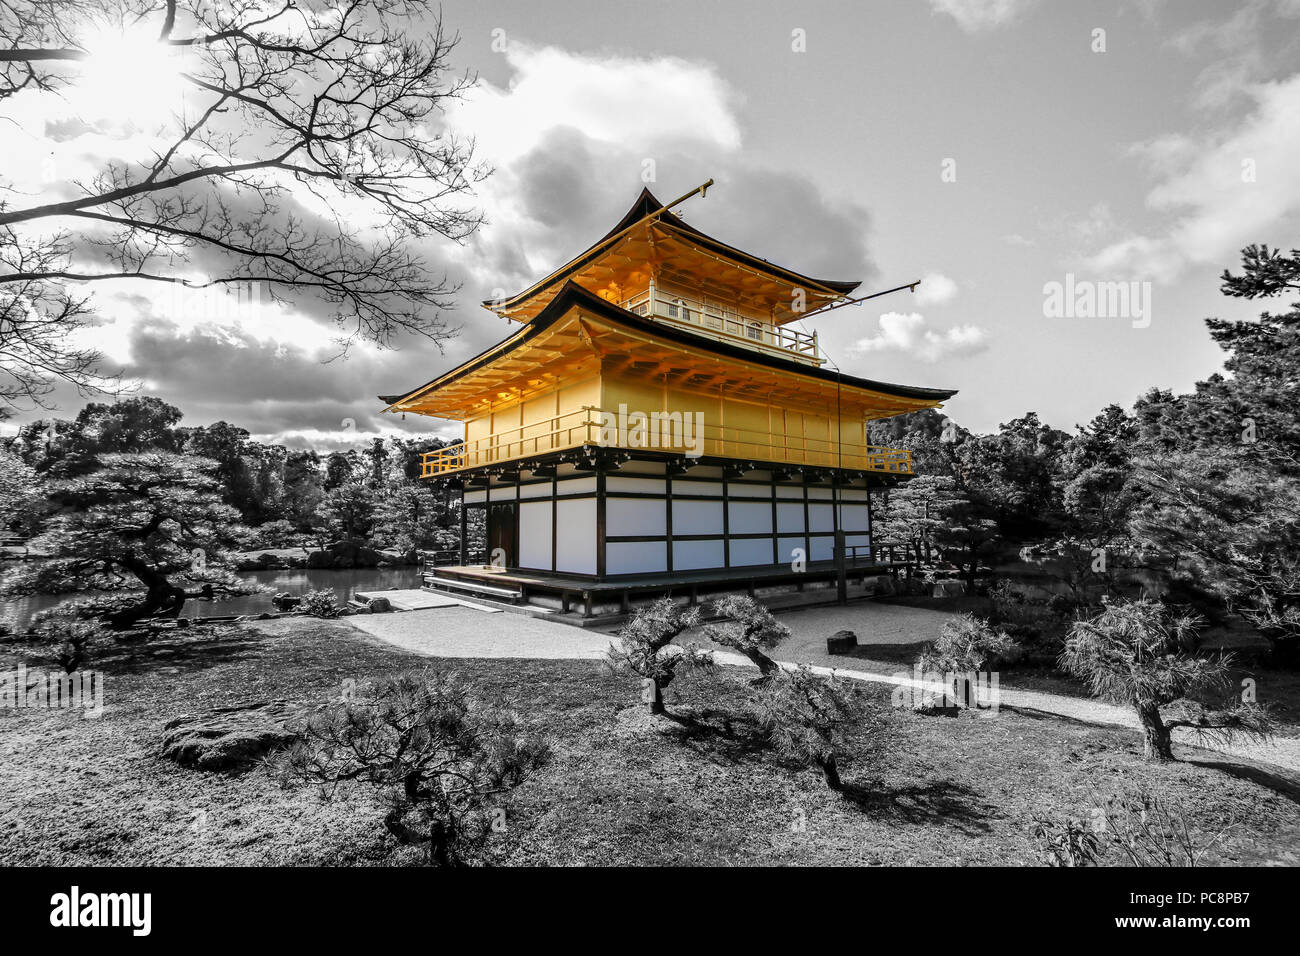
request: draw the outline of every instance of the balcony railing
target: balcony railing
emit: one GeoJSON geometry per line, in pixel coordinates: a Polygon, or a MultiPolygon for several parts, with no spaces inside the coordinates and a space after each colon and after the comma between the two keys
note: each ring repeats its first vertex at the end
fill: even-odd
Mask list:
{"type": "Polygon", "coordinates": [[[634,415],[620,422],[616,413],[587,406],[577,411],[422,455],[422,477],[433,477],[477,467],[508,462],[550,452],[586,446],[652,450],[692,456],[711,456],[783,464],[842,468],[896,474],[912,474],[911,452],[907,450],[798,435],[773,434],[733,426],[704,424],[697,429],[692,414],[651,413],[642,426],[634,415]]]}
{"type": "Polygon", "coordinates": [[[621,306],[635,314],[686,328],[705,336],[760,351],[768,352],[806,364],[822,365],[815,332],[807,333],[740,314],[724,304],[697,299],[657,287],[652,298],[650,289],[625,301],[621,306]]]}

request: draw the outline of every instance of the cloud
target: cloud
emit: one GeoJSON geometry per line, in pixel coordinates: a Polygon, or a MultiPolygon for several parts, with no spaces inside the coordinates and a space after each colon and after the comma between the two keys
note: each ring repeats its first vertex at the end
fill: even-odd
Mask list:
{"type": "Polygon", "coordinates": [[[1026,237],[1018,233],[1011,233],[1001,237],[1001,240],[1006,244],[1019,247],[1032,247],[1036,245],[1035,240],[1026,237]]]}
{"type": "Polygon", "coordinates": [[[958,288],[956,282],[948,277],[938,273],[928,273],[923,277],[915,295],[915,303],[919,306],[927,306],[947,303],[957,296],[958,288]]]}
{"type": "Polygon", "coordinates": [[[1300,211],[1300,129],[1300,73],[1284,81],[1258,85],[1251,90],[1256,108],[1232,131],[1212,139],[1166,138],[1137,150],[1154,169],[1161,180],[1149,194],[1146,203],[1153,209],[1173,214],[1168,228],[1154,235],[1131,235],[1108,245],[1088,259],[1088,266],[1099,273],[1170,282],[1191,266],[1223,266],[1245,243],[1269,240],[1280,244],[1289,240],[1277,233],[1284,218],[1300,211]]]}
{"type": "Polygon", "coordinates": [[[515,41],[504,52],[513,74],[505,89],[483,82],[448,112],[449,125],[473,133],[484,156],[494,163],[508,162],[529,153],[554,129],[567,127],[578,131],[591,140],[649,151],[661,150],[666,144],[705,143],[729,150],[741,146],[741,132],[733,112],[737,95],[710,65],[669,56],[639,58],[577,53],[553,47],[536,47],[515,41]]]}
{"type": "Polygon", "coordinates": [[[973,32],[998,27],[1009,23],[1037,2],[1035,0],[930,0],[932,11],[952,16],[964,31],[973,32]]]}
{"type": "Polygon", "coordinates": [[[953,355],[973,355],[988,349],[988,334],[986,330],[970,324],[950,327],[941,332],[926,328],[926,320],[921,314],[889,312],[879,316],[879,333],[858,340],[849,350],[855,354],[886,351],[902,352],[931,363],[953,355]]]}
{"type": "Polygon", "coordinates": [[[517,292],[576,254],[604,233],[626,210],[644,184],[659,193],[680,193],[704,180],[741,149],[742,137],[735,109],[741,99],[710,64],[668,56],[637,57],[584,53],[512,40],[504,53],[512,75],[501,87],[485,81],[448,109],[447,125],[456,135],[475,138],[477,158],[493,166],[496,172],[476,190],[488,224],[454,255],[470,300],[517,292]],[[659,181],[673,181],[673,188],[661,189],[659,181]]]}
{"type": "Polygon", "coordinates": [[[355,348],[346,360],[325,361],[333,352],[333,344],[323,331],[295,342],[277,341],[249,323],[185,323],[164,316],[142,315],[116,325],[115,334],[126,338],[124,370],[126,377],[142,379],[144,393],[161,397],[183,409],[186,425],[208,424],[223,419],[244,427],[263,440],[286,440],[296,444],[318,443],[322,436],[332,436],[336,443],[351,444],[377,434],[447,432],[450,427],[421,416],[384,415],[377,394],[413,387],[432,377],[429,358],[436,350],[412,341],[406,349],[388,352],[369,346],[355,348]]]}
{"type": "Polygon", "coordinates": [[[687,221],[719,239],[778,264],[819,279],[869,279],[878,274],[869,245],[871,214],[864,206],[824,194],[813,181],[796,173],[754,167],[736,153],[701,147],[688,151],[661,153],[657,161],[658,177],[648,184],[640,174],[640,153],[598,141],[570,128],[551,131],[533,151],[495,173],[492,220],[465,246],[462,269],[470,286],[486,298],[519,292],[592,244],[619,220],[645,185],[666,202],[712,176],[718,184],[703,198],[695,198],[677,209],[687,221]]]}
{"type": "MultiPolygon", "coordinates": [[[[1199,21],[1177,32],[1167,41],[1168,45],[1183,55],[1202,62],[1209,61],[1196,78],[1193,104],[1204,109],[1219,109],[1229,106],[1238,96],[1248,93],[1251,84],[1265,78],[1268,73],[1271,58],[1266,54],[1265,42],[1266,32],[1261,28],[1262,20],[1270,11],[1269,0],[1251,0],[1225,19],[1199,21]]],[[[1278,8],[1279,15],[1286,16],[1285,4],[1278,8]]]]}

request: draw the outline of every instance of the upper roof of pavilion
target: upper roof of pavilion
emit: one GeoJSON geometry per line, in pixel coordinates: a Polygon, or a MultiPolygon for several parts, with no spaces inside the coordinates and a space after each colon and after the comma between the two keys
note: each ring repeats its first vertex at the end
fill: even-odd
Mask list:
{"type": "Polygon", "coordinates": [[[521,292],[502,300],[484,300],[483,307],[525,324],[541,313],[567,282],[572,282],[617,305],[647,286],[653,275],[656,281],[674,283],[710,295],[745,303],[778,325],[793,321],[824,305],[846,298],[860,283],[812,278],[745,252],[709,236],[666,209],[648,189],[643,189],[633,206],[607,234],[575,258],[521,292]],[[795,308],[796,290],[804,290],[799,310],[795,308]]]}

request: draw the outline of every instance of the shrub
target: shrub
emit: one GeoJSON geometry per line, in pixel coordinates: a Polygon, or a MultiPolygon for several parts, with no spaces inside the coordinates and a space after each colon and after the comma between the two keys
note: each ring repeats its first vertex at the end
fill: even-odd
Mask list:
{"type": "MultiPolygon", "coordinates": [[[[51,629],[66,627],[69,622],[78,621],[100,623],[138,601],[138,595],[128,594],[109,594],[75,598],[63,601],[57,606],[40,611],[33,615],[28,626],[29,634],[41,635],[54,633],[51,629]]],[[[145,626],[151,622],[146,619],[145,626]]]]}
{"type": "Polygon", "coordinates": [[[306,592],[297,606],[300,611],[308,616],[319,618],[330,619],[339,617],[342,611],[335,592],[329,589],[320,589],[306,592]]]}
{"type": "Polygon", "coordinates": [[[764,651],[773,648],[790,636],[790,629],[776,619],[767,607],[750,597],[742,595],[727,595],[711,604],[713,612],[726,620],[722,625],[711,625],[706,628],[706,635],[716,643],[735,649],[750,659],[759,668],[762,679],[769,678],[779,670],[778,665],[764,651]]]}
{"type": "Polygon", "coordinates": [[[986,621],[969,614],[964,614],[946,621],[937,640],[925,646],[916,664],[922,671],[945,673],[967,673],[998,669],[1017,660],[1021,651],[1020,645],[1003,631],[995,629],[986,621]]]}
{"type": "Polygon", "coordinates": [[[639,609],[634,616],[618,633],[619,644],[611,643],[607,656],[608,665],[616,672],[630,672],[642,678],[643,698],[652,714],[665,714],[663,691],[675,677],[692,670],[712,670],[713,656],[692,644],[681,646],[671,643],[679,634],[699,624],[699,608],[684,609],[670,598],[665,597],[651,605],[639,609]]]}
{"type": "Polygon", "coordinates": [[[1105,843],[1093,825],[1078,818],[1070,818],[1058,821],[1036,814],[1032,817],[1033,825],[1032,832],[1039,855],[1047,865],[1054,867],[1088,867],[1098,865],[1106,849],[1105,843]]]}
{"type": "Polygon", "coordinates": [[[341,785],[354,780],[373,787],[386,811],[383,826],[402,844],[426,846],[431,864],[460,865],[491,836],[494,821],[503,815],[502,796],[517,787],[550,758],[546,742],[524,729],[511,711],[477,698],[456,674],[428,671],[378,680],[362,689],[358,699],[328,706],[292,729],[301,738],[275,762],[281,780],[288,785],[303,783],[320,786],[326,799],[341,785]]]}
{"type": "Polygon", "coordinates": [[[1026,653],[1038,658],[1046,658],[1053,662],[1059,655],[1068,621],[1072,616],[1076,602],[1064,595],[1054,595],[1046,601],[1032,600],[1026,593],[1009,582],[1003,581],[990,588],[988,594],[991,604],[990,622],[1022,644],[1026,653]]]}
{"type": "Polygon", "coordinates": [[[42,626],[42,636],[51,644],[53,658],[66,673],[74,673],[90,660],[92,646],[102,634],[102,628],[94,622],[55,619],[42,626]]]}
{"type": "Polygon", "coordinates": [[[252,530],[254,534],[253,542],[249,550],[263,548],[276,549],[296,546],[301,537],[291,522],[283,519],[267,522],[252,530]]]}
{"type": "Polygon", "coordinates": [[[1187,814],[1180,808],[1172,806],[1147,785],[1139,784],[1112,796],[1102,809],[1100,824],[1106,834],[1110,848],[1134,867],[1198,867],[1206,854],[1232,826],[1231,822],[1217,833],[1206,835],[1193,830],[1187,814]]]}
{"type": "Polygon", "coordinates": [[[883,729],[884,721],[878,710],[871,706],[861,688],[846,681],[817,675],[805,664],[795,669],[777,672],[767,681],[756,686],[750,707],[753,716],[779,754],[802,765],[819,767],[830,790],[840,791],[839,761],[845,752],[850,730],[877,732],[883,729]]]}
{"type": "Polygon", "coordinates": [[[1124,788],[1094,808],[1092,819],[1086,822],[1076,818],[1057,821],[1035,815],[1033,833],[1039,854],[1051,867],[1101,866],[1113,859],[1138,867],[1199,867],[1208,851],[1234,826],[1231,822],[1219,831],[1208,835],[1193,829],[1184,810],[1171,805],[1145,784],[1124,788]]]}
{"type": "Polygon", "coordinates": [[[1097,616],[1074,623],[1060,658],[1062,668],[1085,681],[1094,696],[1136,708],[1144,733],[1144,754],[1147,760],[1172,761],[1172,730],[1177,727],[1191,728],[1202,736],[1226,741],[1242,735],[1253,740],[1272,737],[1276,724],[1267,710],[1255,704],[1230,700],[1220,709],[1210,710],[1188,696],[1204,692],[1229,693],[1231,658],[1197,656],[1200,620],[1195,615],[1174,613],[1161,602],[1143,599],[1133,601],[1103,599],[1103,609],[1097,616]],[[1178,702],[1183,713],[1172,717],[1161,710],[1178,702]]]}

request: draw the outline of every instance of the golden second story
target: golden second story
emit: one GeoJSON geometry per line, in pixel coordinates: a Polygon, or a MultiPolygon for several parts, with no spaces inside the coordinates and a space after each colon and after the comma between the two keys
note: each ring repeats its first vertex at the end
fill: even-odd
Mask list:
{"type": "Polygon", "coordinates": [[[645,189],[632,207],[607,235],[565,265],[518,294],[482,303],[501,316],[527,324],[543,311],[566,283],[572,282],[635,315],[688,330],[694,334],[800,364],[819,366],[823,363],[815,333],[797,327],[799,319],[817,309],[844,300],[859,284],[854,281],[835,281],[812,278],[746,253],[693,228],[661,203],[645,189]]]}

